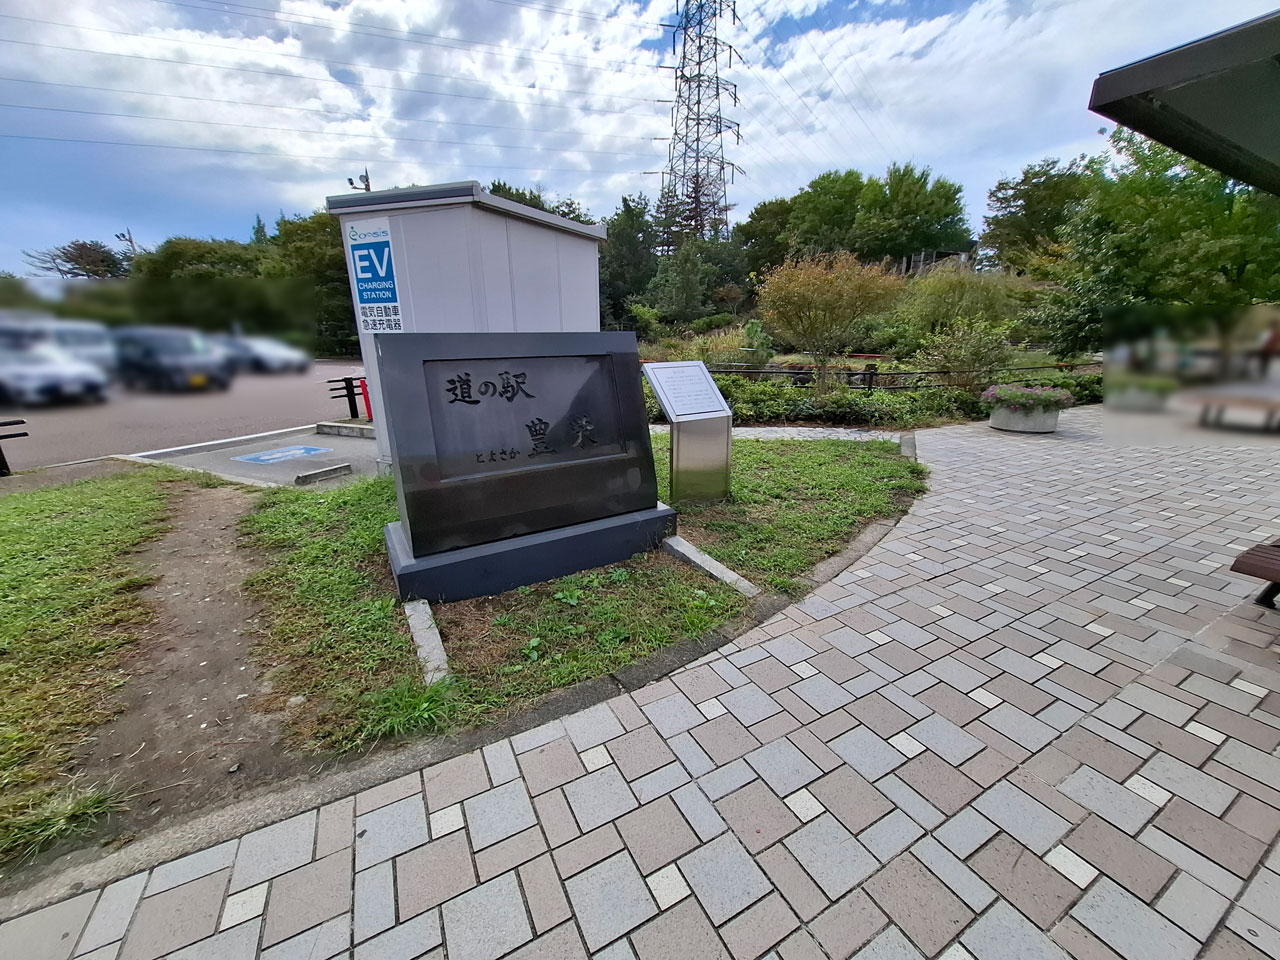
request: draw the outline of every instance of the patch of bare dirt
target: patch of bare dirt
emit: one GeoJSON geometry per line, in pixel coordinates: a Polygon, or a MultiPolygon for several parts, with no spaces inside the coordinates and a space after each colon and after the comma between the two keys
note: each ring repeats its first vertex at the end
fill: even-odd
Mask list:
{"type": "Polygon", "coordinates": [[[283,714],[262,714],[254,708],[263,687],[248,656],[257,634],[259,612],[240,586],[254,568],[254,553],[237,545],[237,520],[250,508],[252,494],[235,487],[186,489],[174,499],[170,532],[141,551],[135,559],[137,571],[158,578],[142,594],[158,614],[123,666],[130,678],[118,694],[125,708],[113,721],[97,728],[77,770],[93,782],[115,777],[133,796],[127,812],[112,818],[112,833],[132,833],[163,816],[222,803],[249,790],[313,767],[316,759],[288,755],[277,745],[283,714]]]}

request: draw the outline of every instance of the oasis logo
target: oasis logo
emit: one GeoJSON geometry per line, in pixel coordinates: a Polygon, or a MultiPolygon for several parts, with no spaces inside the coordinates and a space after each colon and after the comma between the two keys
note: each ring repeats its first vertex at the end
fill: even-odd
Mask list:
{"type": "Polygon", "coordinates": [[[349,237],[350,241],[355,242],[389,237],[389,230],[384,228],[365,232],[357,231],[353,225],[349,229],[349,237]]]}

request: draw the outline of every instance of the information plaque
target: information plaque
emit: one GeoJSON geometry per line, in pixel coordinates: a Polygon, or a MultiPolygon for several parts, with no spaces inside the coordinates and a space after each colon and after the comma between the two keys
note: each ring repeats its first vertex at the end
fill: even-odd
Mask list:
{"type": "Polygon", "coordinates": [[[671,494],[673,502],[726,500],[730,495],[730,476],[732,412],[704,363],[698,361],[645,363],[643,371],[671,427],[670,457],[671,494]]]}
{"type": "Polygon", "coordinates": [[[731,416],[731,411],[706,367],[701,361],[646,363],[643,370],[668,420],[672,423],[702,418],[731,416]]]}

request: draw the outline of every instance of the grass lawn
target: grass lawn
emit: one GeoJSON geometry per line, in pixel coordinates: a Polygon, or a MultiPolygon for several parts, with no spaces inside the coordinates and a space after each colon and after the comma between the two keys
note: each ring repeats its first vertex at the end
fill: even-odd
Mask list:
{"type": "MultiPolygon", "coordinates": [[[[816,563],[840,551],[866,522],[902,514],[915,496],[924,491],[927,468],[900,455],[896,442],[880,441],[804,440],[734,440],[730,503],[684,506],[679,513],[680,534],[720,561],[754,582],[792,596],[802,595],[808,588],[796,579],[816,563]]],[[[669,436],[655,434],[653,441],[661,497],[669,491],[669,436]]]]}
{"type": "Polygon", "coordinates": [[[279,699],[302,695],[308,700],[292,714],[294,743],[313,749],[352,749],[380,737],[466,725],[523,706],[554,689],[613,670],[667,644],[700,635],[745,608],[745,600],[734,590],[672,558],[653,553],[625,563],[486,598],[435,607],[450,662],[451,679],[427,689],[385,560],[382,527],[396,516],[393,485],[389,478],[374,478],[322,493],[283,489],[269,492],[243,526],[260,545],[277,549],[274,558],[247,586],[268,607],[268,638],[257,650],[279,699]]]}
{"type": "MultiPolygon", "coordinates": [[[[489,597],[436,606],[435,612],[450,661],[451,679],[428,688],[424,684],[386,563],[382,527],[396,516],[391,480],[378,477],[321,493],[286,488],[268,492],[244,523],[245,532],[267,552],[267,564],[248,586],[265,605],[268,636],[257,651],[278,698],[307,698],[292,714],[294,744],[313,749],[352,749],[384,736],[437,731],[489,720],[527,705],[556,688],[610,672],[668,644],[700,636],[747,610],[747,602],[734,590],[665,554],[649,553],[624,563],[489,597]]],[[[884,442],[735,440],[732,503],[682,509],[679,522],[684,536],[752,580],[794,595],[804,591],[796,576],[841,549],[870,519],[897,515],[923,486],[924,468],[899,456],[895,444],[884,442]]],[[[654,437],[661,496],[666,496],[667,437],[654,437]]]]}
{"type": "Polygon", "coordinates": [[[126,679],[116,670],[121,649],[133,641],[151,614],[136,592],[147,581],[136,576],[128,562],[129,551],[164,532],[168,502],[186,476],[157,468],[131,472],[0,496],[0,859],[22,854],[41,844],[75,832],[116,804],[111,785],[82,784],[60,777],[88,728],[113,714],[113,690],[126,679]]]}

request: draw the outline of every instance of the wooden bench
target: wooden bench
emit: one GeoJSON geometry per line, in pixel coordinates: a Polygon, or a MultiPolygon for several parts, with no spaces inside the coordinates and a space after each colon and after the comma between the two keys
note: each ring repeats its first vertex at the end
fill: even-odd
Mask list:
{"type": "Polygon", "coordinates": [[[1245,551],[1236,558],[1230,569],[1235,572],[1265,580],[1271,581],[1256,598],[1255,603],[1276,610],[1276,598],[1280,593],[1280,540],[1271,543],[1257,545],[1245,551]]]}
{"type": "Polygon", "coordinates": [[[1265,420],[1262,428],[1263,432],[1280,431],[1280,394],[1256,394],[1245,391],[1237,393],[1221,392],[1194,394],[1190,398],[1201,405],[1200,424],[1207,427],[1230,427],[1223,421],[1227,411],[1230,408],[1258,411],[1264,414],[1265,420]]]}

